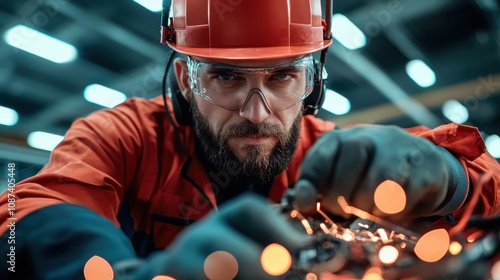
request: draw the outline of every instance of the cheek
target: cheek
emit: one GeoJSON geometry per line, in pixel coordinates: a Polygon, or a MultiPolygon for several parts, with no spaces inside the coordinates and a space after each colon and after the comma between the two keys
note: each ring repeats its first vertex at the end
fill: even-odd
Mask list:
{"type": "Polygon", "coordinates": [[[302,109],[302,106],[297,106],[281,112],[278,116],[280,120],[286,131],[290,131],[290,130],[298,116],[302,109]]]}
{"type": "Polygon", "coordinates": [[[198,101],[198,104],[202,103],[209,103],[207,104],[203,104],[200,106],[198,105],[198,110],[203,117],[204,117],[206,121],[209,125],[212,133],[218,135],[225,124],[226,124],[233,113],[223,109],[217,106],[207,102],[203,101],[198,101]]]}

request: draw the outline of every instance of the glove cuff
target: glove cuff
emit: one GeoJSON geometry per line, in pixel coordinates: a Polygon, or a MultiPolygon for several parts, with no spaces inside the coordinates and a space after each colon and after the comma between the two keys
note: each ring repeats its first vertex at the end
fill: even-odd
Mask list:
{"type": "Polygon", "coordinates": [[[460,161],[453,155],[447,150],[439,146],[438,149],[442,155],[448,167],[450,176],[449,181],[448,189],[448,193],[445,199],[442,204],[438,207],[436,211],[428,216],[444,216],[453,213],[459,209],[463,204],[467,198],[468,190],[467,175],[460,161]]]}

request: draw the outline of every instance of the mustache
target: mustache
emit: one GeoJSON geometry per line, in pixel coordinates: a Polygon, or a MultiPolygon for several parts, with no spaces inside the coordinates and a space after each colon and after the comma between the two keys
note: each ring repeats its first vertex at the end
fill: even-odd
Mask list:
{"type": "Polygon", "coordinates": [[[271,137],[276,137],[281,141],[287,139],[287,133],[283,127],[279,125],[275,124],[263,123],[256,124],[247,120],[242,123],[231,125],[223,129],[220,134],[220,138],[224,141],[231,137],[244,137],[248,136],[271,137]]]}

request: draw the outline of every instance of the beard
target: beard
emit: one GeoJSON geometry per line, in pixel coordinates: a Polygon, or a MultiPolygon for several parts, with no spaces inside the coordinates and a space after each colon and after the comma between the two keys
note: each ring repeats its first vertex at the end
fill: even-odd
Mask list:
{"type": "Polygon", "coordinates": [[[238,180],[258,179],[262,182],[269,182],[276,176],[286,169],[294,154],[300,133],[302,113],[300,112],[297,116],[288,133],[281,125],[264,123],[256,124],[246,120],[241,123],[223,127],[217,135],[213,133],[208,122],[205,117],[201,115],[193,95],[191,96],[192,104],[193,124],[196,136],[202,150],[203,155],[207,161],[213,165],[216,169],[229,171],[233,175],[233,179],[238,180]],[[234,137],[242,137],[250,136],[273,137],[278,139],[276,146],[272,150],[270,155],[266,156],[265,145],[250,145],[245,148],[246,157],[242,158],[237,157],[228,144],[228,139],[234,137]]]}

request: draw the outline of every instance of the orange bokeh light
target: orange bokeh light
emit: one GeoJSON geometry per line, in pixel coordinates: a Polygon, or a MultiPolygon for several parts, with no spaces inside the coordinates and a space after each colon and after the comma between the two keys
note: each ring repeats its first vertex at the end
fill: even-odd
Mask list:
{"type": "Polygon", "coordinates": [[[84,267],[84,278],[87,280],[113,280],[114,276],[113,270],[110,264],[103,258],[99,256],[95,255],[89,259],[86,263],[84,267]]]}
{"type": "Polygon", "coordinates": [[[162,275],[157,275],[159,276],[155,276],[152,280],[175,280],[177,279],[168,276],[162,275]]]}
{"type": "Polygon", "coordinates": [[[492,278],[490,279],[496,280],[500,279],[500,261],[496,261],[493,265],[491,269],[491,274],[492,278]]]}
{"type": "Polygon", "coordinates": [[[446,255],[450,245],[450,238],[448,232],[444,229],[436,229],[426,233],[418,240],[414,250],[416,255],[423,261],[428,262],[435,262],[439,260],[446,255]]]}
{"type": "Polygon", "coordinates": [[[399,256],[399,252],[395,247],[390,245],[386,245],[381,248],[378,255],[381,262],[387,265],[395,262],[399,256]]]}
{"type": "Polygon", "coordinates": [[[391,180],[386,180],[381,183],[376,189],[374,195],[374,202],[378,209],[385,213],[390,214],[395,214],[400,212],[405,209],[406,203],[406,195],[404,189],[397,183],[391,180]]]}
{"type": "Polygon", "coordinates": [[[206,259],[204,263],[204,271],[206,276],[211,280],[229,280],[235,278],[238,272],[238,263],[235,257],[229,253],[224,251],[217,251],[210,254],[206,259]]]}
{"type": "Polygon", "coordinates": [[[267,246],[263,251],[261,257],[261,264],[265,272],[272,276],[278,276],[282,275],[288,271],[291,266],[292,262],[292,258],[290,254],[286,248],[279,244],[274,243],[267,246]]]}
{"type": "Polygon", "coordinates": [[[367,269],[364,275],[363,276],[362,280],[383,280],[381,269],[377,267],[372,267],[368,269],[367,269]]]}
{"type": "Polygon", "coordinates": [[[452,241],[449,247],[449,252],[453,255],[458,255],[462,250],[462,246],[459,242],[455,241],[452,241]]]}
{"type": "Polygon", "coordinates": [[[305,280],[317,280],[318,278],[316,274],[312,273],[308,273],[305,277],[305,280]]]}
{"type": "Polygon", "coordinates": [[[481,231],[477,231],[475,232],[474,232],[468,236],[467,237],[467,241],[470,243],[474,242],[476,240],[482,236],[483,232],[481,231]]]}

